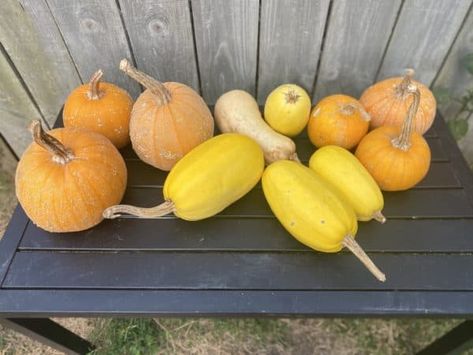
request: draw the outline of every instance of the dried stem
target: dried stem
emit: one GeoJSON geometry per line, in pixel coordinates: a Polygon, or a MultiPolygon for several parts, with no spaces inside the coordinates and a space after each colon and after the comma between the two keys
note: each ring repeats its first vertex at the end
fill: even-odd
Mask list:
{"type": "Polygon", "coordinates": [[[301,96],[297,94],[295,90],[293,89],[289,89],[288,91],[284,93],[286,102],[288,104],[293,104],[297,103],[297,102],[301,96]]]}
{"type": "Polygon", "coordinates": [[[379,211],[375,212],[372,216],[372,218],[379,222],[383,224],[386,222],[386,217],[380,212],[382,211],[379,211]]]}
{"type": "Polygon", "coordinates": [[[372,261],[355,240],[352,236],[346,236],[343,240],[342,244],[350,250],[365,266],[379,281],[383,282],[387,281],[386,280],[385,274],[378,269],[378,268],[372,261]]]}
{"type": "Polygon", "coordinates": [[[395,90],[398,97],[403,98],[408,94],[408,88],[412,83],[412,79],[415,73],[414,69],[408,68],[410,69],[406,69],[406,71],[402,81],[401,82],[396,88],[395,90]]]}
{"type": "Polygon", "coordinates": [[[403,123],[401,128],[401,132],[400,136],[392,140],[393,146],[406,152],[411,146],[410,139],[412,132],[414,124],[414,120],[419,106],[420,100],[420,92],[416,85],[410,84],[407,89],[409,93],[413,95],[413,101],[410,106],[408,111],[407,116],[403,123]]]}
{"type": "Polygon", "coordinates": [[[141,84],[153,93],[156,97],[160,106],[165,105],[170,102],[171,98],[171,94],[169,91],[162,83],[148,75],[138,70],[130,64],[127,59],[122,59],[119,68],[129,76],[141,84]]]}
{"type": "Polygon", "coordinates": [[[89,90],[87,94],[89,99],[92,100],[96,100],[100,99],[103,95],[104,94],[100,92],[99,87],[100,81],[103,75],[103,71],[99,69],[99,70],[94,73],[89,82],[89,90]]]}
{"type": "Polygon", "coordinates": [[[31,124],[29,128],[32,134],[34,142],[49,152],[53,155],[53,161],[54,161],[60,164],[65,164],[75,158],[71,150],[66,147],[58,140],[44,131],[41,124],[39,120],[34,120],[31,124]]]}
{"type": "Polygon", "coordinates": [[[175,211],[175,206],[173,202],[169,200],[167,200],[159,205],[154,207],[148,208],[142,208],[134,206],[128,205],[118,205],[112,206],[106,209],[103,213],[103,217],[109,219],[113,219],[119,217],[123,214],[127,214],[142,218],[146,218],[148,219],[161,217],[175,211]]]}

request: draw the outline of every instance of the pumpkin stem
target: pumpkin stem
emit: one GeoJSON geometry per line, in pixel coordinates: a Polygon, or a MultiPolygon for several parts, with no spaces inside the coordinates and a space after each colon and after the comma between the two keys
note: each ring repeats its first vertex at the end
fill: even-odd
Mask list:
{"type": "Polygon", "coordinates": [[[103,75],[103,71],[101,70],[97,70],[92,76],[89,82],[89,90],[87,94],[87,95],[90,100],[96,100],[100,99],[103,95],[104,94],[99,91],[99,84],[101,79],[103,75]]]}
{"type": "Polygon", "coordinates": [[[348,235],[343,239],[342,244],[350,250],[365,266],[379,281],[384,282],[386,281],[386,277],[384,273],[379,270],[378,268],[359,245],[352,236],[348,235]]]}
{"type": "Polygon", "coordinates": [[[152,92],[157,98],[159,106],[165,105],[170,102],[171,98],[171,94],[167,88],[162,83],[148,75],[138,70],[130,64],[127,59],[122,59],[119,68],[129,76],[141,84],[146,88],[152,92]]]}
{"type": "Polygon", "coordinates": [[[406,69],[405,74],[401,82],[396,88],[396,92],[398,96],[398,97],[403,98],[408,94],[408,86],[412,83],[412,79],[415,73],[414,69],[410,68],[406,69]]]}
{"type": "Polygon", "coordinates": [[[58,140],[44,131],[41,124],[40,120],[33,120],[29,128],[29,129],[32,134],[34,142],[51,153],[53,156],[53,161],[60,164],[65,164],[75,158],[71,150],[67,148],[58,140]]]}
{"type": "Polygon", "coordinates": [[[119,217],[123,214],[127,214],[135,216],[141,218],[148,218],[146,219],[161,217],[175,211],[175,206],[173,202],[169,200],[167,200],[159,205],[154,207],[148,208],[142,208],[129,205],[118,205],[112,206],[104,210],[103,217],[109,219],[113,219],[119,217]]]}
{"type": "Polygon", "coordinates": [[[409,93],[413,95],[413,101],[410,106],[406,117],[401,128],[401,133],[399,137],[393,139],[392,142],[393,146],[406,152],[411,146],[410,139],[412,132],[414,124],[414,119],[418,109],[420,101],[420,91],[415,84],[410,84],[407,89],[409,93]]]}
{"type": "Polygon", "coordinates": [[[379,222],[383,224],[386,222],[386,217],[380,212],[382,211],[376,211],[372,216],[372,218],[379,222]]]}

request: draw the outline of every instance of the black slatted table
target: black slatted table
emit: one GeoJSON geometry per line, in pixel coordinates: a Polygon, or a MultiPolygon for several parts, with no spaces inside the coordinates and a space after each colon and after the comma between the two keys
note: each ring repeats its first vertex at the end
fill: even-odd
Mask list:
{"type": "MultiPolygon", "coordinates": [[[[313,252],[290,237],[271,213],[259,184],[246,196],[213,218],[197,222],[187,222],[171,217],[154,220],[141,220],[129,217],[104,222],[91,230],[69,234],[50,234],[34,226],[25,215],[21,207],[17,208],[0,246],[0,314],[8,325],[81,353],[90,345],[42,317],[61,316],[367,316],[427,316],[471,317],[473,311],[473,178],[442,118],[437,116],[434,127],[425,135],[433,153],[430,173],[417,187],[402,193],[385,193],[385,214],[389,221],[384,225],[374,222],[360,224],[357,239],[373,260],[387,275],[386,283],[379,283],[347,250],[334,255],[313,252]]],[[[124,203],[151,206],[162,202],[162,188],[166,174],[145,164],[128,148],[123,151],[128,168],[129,180],[124,203]]],[[[473,334],[472,324],[468,321],[434,346],[441,349],[466,340],[465,334],[473,334]]],[[[314,149],[306,136],[296,139],[299,155],[306,163],[314,149]]]]}

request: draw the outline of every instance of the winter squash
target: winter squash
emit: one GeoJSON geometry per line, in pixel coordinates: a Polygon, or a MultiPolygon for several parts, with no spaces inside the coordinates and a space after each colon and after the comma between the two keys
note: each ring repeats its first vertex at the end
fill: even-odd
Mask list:
{"type": "Polygon", "coordinates": [[[384,206],[384,199],[379,187],[375,181],[369,173],[354,155],[346,149],[334,145],[321,147],[311,157],[309,163],[309,167],[330,184],[350,203],[356,214],[359,221],[367,221],[374,219],[383,224],[386,220],[381,211],[384,206]]]}
{"type": "Polygon", "coordinates": [[[146,89],[138,98],[133,107],[130,122],[130,135],[133,148],[139,157],[145,162],[162,170],[168,171],[187,153],[193,148],[213,136],[214,128],[214,121],[209,109],[201,97],[191,88],[181,83],[171,82],[162,83],[134,68],[127,60],[123,59],[120,64],[120,69],[128,75],[143,85],[146,89]]]}
{"type": "Polygon", "coordinates": [[[404,77],[397,77],[389,78],[374,84],[365,90],[359,100],[371,117],[371,127],[374,128],[381,126],[388,125],[402,126],[406,113],[413,100],[408,90],[408,86],[412,84],[416,85],[420,92],[421,99],[419,104],[419,108],[414,119],[414,130],[423,135],[431,126],[435,117],[436,111],[436,101],[434,96],[428,87],[417,81],[413,80],[414,70],[408,69],[404,77]]]}
{"type": "Polygon", "coordinates": [[[156,218],[171,213],[182,219],[192,221],[204,219],[213,216],[240,198],[252,189],[260,179],[264,168],[264,158],[262,149],[255,141],[243,135],[231,133],[225,133],[212,138],[193,149],[175,165],[166,178],[163,190],[165,202],[155,207],[143,208],[127,205],[116,205],[104,210],[104,218],[115,218],[125,213],[144,218],[156,218]]]}
{"type": "Polygon", "coordinates": [[[304,129],[308,122],[311,106],[311,102],[310,98],[305,90],[297,85],[293,84],[285,84],[279,86],[270,93],[266,100],[264,108],[264,118],[271,128],[277,132],[290,137],[296,136],[304,129]]]}
{"type": "Polygon", "coordinates": [[[79,128],[61,128],[52,130],[47,133],[43,130],[39,121],[34,121],[31,126],[34,141],[23,154],[17,168],[15,177],[17,198],[28,216],[34,223],[44,230],[52,232],[71,232],[84,230],[92,227],[102,221],[102,214],[104,209],[118,203],[122,198],[126,187],[127,175],[126,167],[123,159],[118,151],[110,141],[102,135],[79,128]]]}
{"type": "Polygon", "coordinates": [[[354,239],[357,231],[358,226],[355,213],[348,202],[328,183],[312,170],[297,162],[285,160],[280,160],[269,165],[263,173],[262,184],[264,195],[272,211],[287,231],[300,242],[315,250],[327,253],[336,253],[346,246],[361,261],[378,280],[384,282],[387,277],[379,270],[354,239]]]}
{"type": "Polygon", "coordinates": [[[100,81],[104,73],[99,69],[92,77],[89,83],[80,86],[73,90],[66,100],[63,112],[64,127],[75,127],[88,129],[101,134],[108,138],[117,148],[121,148],[125,146],[129,143],[129,123],[133,102],[129,94],[123,89],[113,84],[100,81]]]}
{"type": "Polygon", "coordinates": [[[237,133],[245,135],[251,138],[258,143],[263,150],[265,159],[268,164],[277,160],[286,159],[299,161],[296,151],[296,145],[291,139],[275,131],[266,123],[262,117],[257,103],[253,96],[247,92],[242,90],[232,90],[225,93],[219,97],[215,105],[214,113],[216,122],[220,131],[227,133],[237,133]]]}
{"type": "Polygon", "coordinates": [[[420,90],[415,85],[410,83],[406,90],[414,98],[410,106],[405,120],[402,127],[394,126],[385,126],[377,128],[364,137],[358,146],[355,155],[370,173],[382,190],[389,191],[397,191],[409,189],[415,185],[423,179],[429,170],[431,157],[430,149],[426,141],[421,134],[413,130],[414,117],[418,109],[421,98],[420,90]]]}
{"type": "Polygon", "coordinates": [[[345,95],[332,95],[322,99],[313,109],[310,116],[308,126],[308,135],[311,141],[315,146],[320,147],[328,145],[336,145],[348,149],[355,147],[367,132],[369,127],[370,116],[359,102],[355,98],[345,95]]]}

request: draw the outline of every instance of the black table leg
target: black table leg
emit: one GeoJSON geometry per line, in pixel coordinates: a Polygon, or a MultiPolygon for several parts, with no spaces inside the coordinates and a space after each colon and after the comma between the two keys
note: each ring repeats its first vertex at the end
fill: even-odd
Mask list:
{"type": "Polygon", "coordinates": [[[473,320],[465,321],[456,327],[451,330],[443,336],[438,339],[419,352],[418,351],[418,355],[427,355],[448,354],[452,355],[455,354],[459,354],[463,351],[473,346],[473,320]]]}
{"type": "Polygon", "coordinates": [[[2,318],[0,322],[3,325],[21,333],[31,338],[67,354],[86,354],[92,350],[93,350],[93,345],[81,337],[49,319],[45,318],[2,318]]]}

